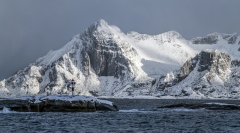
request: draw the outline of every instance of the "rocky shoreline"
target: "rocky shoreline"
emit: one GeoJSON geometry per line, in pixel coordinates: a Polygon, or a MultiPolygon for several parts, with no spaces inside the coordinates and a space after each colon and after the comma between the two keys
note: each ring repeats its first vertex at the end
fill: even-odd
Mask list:
{"type": "Polygon", "coordinates": [[[69,96],[36,96],[28,97],[30,96],[26,97],[13,98],[5,99],[0,99],[0,107],[1,111],[4,108],[8,108],[12,111],[25,112],[85,112],[106,111],[118,111],[118,107],[113,103],[109,101],[105,100],[98,99],[94,97],[86,96],[77,96],[73,97],[69,96]]]}
{"type": "Polygon", "coordinates": [[[180,104],[176,104],[166,105],[158,107],[159,108],[180,108],[195,109],[199,109],[214,110],[240,110],[240,106],[236,104],[232,104],[220,103],[178,103],[180,104]]]}

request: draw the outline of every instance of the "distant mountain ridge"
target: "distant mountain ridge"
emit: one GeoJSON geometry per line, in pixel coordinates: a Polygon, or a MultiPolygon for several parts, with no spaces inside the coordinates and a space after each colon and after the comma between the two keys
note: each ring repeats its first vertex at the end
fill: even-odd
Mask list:
{"type": "Polygon", "coordinates": [[[60,49],[55,51],[51,51],[45,56],[40,58],[35,62],[30,64],[24,69],[19,71],[11,77],[0,82],[0,97],[10,97],[30,95],[45,95],[49,91],[53,94],[70,94],[70,90],[67,89],[67,84],[70,79],[74,78],[76,81],[76,95],[91,95],[101,97],[111,97],[146,98],[150,97],[165,98],[239,98],[240,94],[240,79],[239,68],[240,64],[238,60],[240,56],[240,38],[237,33],[231,34],[226,34],[216,33],[210,34],[205,37],[198,37],[191,40],[186,40],[177,31],[171,31],[157,35],[152,36],[135,32],[123,33],[117,26],[110,26],[105,20],[100,20],[89,26],[84,32],[75,36],[64,46],[60,49]]]}

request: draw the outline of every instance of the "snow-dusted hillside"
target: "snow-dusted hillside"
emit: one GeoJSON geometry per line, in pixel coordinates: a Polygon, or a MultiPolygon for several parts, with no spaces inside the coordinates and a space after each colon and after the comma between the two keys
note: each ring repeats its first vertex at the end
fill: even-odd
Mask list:
{"type": "Polygon", "coordinates": [[[232,34],[224,34],[216,33],[210,34],[205,37],[198,37],[191,40],[184,39],[180,34],[175,31],[171,31],[161,34],[152,36],[135,32],[131,32],[126,34],[121,31],[118,27],[109,25],[104,20],[100,20],[87,28],[87,30],[73,37],[72,40],[60,49],[55,51],[51,51],[45,56],[40,58],[35,62],[31,64],[24,69],[19,71],[11,77],[0,82],[0,97],[10,97],[30,95],[45,95],[49,92],[53,94],[70,94],[70,90],[67,89],[67,85],[70,79],[74,78],[76,81],[76,95],[90,95],[102,97],[149,97],[172,98],[179,97],[204,98],[208,97],[212,98],[227,97],[234,97],[238,98],[239,82],[238,74],[239,64],[238,58],[240,57],[240,38],[236,33],[232,34]],[[216,60],[216,71],[211,72],[212,69],[207,69],[203,72],[196,71],[198,67],[191,67],[187,65],[195,59],[195,66],[198,66],[200,62],[212,68],[212,64],[206,64],[197,59],[207,60],[209,57],[196,58],[204,53],[205,49],[217,50],[214,55],[219,56],[218,52],[229,56],[228,65],[221,76],[212,76],[215,78],[220,78],[221,82],[217,80],[209,83],[210,85],[204,88],[212,88],[210,92],[196,90],[194,87],[202,84],[198,81],[202,80],[208,71],[213,75],[219,75],[222,58],[216,59],[210,58],[212,62],[216,60]],[[183,68],[187,68],[189,72],[181,75],[181,81],[177,82],[179,72],[183,72],[183,68]],[[232,75],[236,76],[233,78],[228,78],[232,75]],[[230,89],[234,91],[225,91],[230,89]],[[232,94],[229,92],[237,92],[232,94]]]}

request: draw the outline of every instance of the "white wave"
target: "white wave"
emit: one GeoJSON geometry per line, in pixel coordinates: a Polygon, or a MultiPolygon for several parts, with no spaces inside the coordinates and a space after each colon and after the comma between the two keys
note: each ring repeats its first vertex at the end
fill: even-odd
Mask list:
{"type": "Polygon", "coordinates": [[[5,107],[3,107],[3,110],[0,110],[0,113],[15,113],[15,111],[10,111],[10,109],[5,107]]]}
{"type": "Polygon", "coordinates": [[[142,112],[140,110],[136,109],[132,109],[128,110],[119,110],[119,112],[129,113],[138,112],[142,112]]]}
{"type": "Polygon", "coordinates": [[[161,110],[153,109],[150,110],[146,109],[148,110],[142,109],[131,109],[129,110],[119,110],[119,112],[128,113],[155,113],[156,112],[161,110]]]}
{"type": "Polygon", "coordinates": [[[224,106],[229,105],[236,105],[234,104],[229,104],[225,103],[213,102],[209,102],[211,103],[206,103],[204,104],[209,104],[220,105],[224,106]]]}
{"type": "Polygon", "coordinates": [[[188,112],[199,111],[206,110],[204,108],[196,109],[180,108],[173,108],[175,109],[170,109],[170,111],[183,112],[188,112]]]}
{"type": "Polygon", "coordinates": [[[11,111],[11,109],[5,107],[4,106],[2,110],[0,110],[0,114],[3,113],[5,114],[12,113],[24,114],[29,113],[35,113],[33,112],[23,112],[11,111]]]}

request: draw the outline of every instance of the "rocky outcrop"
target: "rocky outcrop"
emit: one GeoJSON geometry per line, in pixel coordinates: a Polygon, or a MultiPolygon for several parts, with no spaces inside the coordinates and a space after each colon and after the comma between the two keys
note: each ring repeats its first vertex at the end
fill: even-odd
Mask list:
{"type": "Polygon", "coordinates": [[[165,76],[160,77],[158,82],[157,84],[157,88],[155,89],[160,90],[164,90],[165,88],[173,86],[180,82],[188,76],[193,70],[196,66],[197,63],[199,59],[199,55],[198,55],[193,58],[185,62],[183,66],[182,66],[180,70],[173,72],[169,73],[165,76]]]}
{"type": "Polygon", "coordinates": [[[158,108],[162,108],[166,109],[167,108],[172,109],[177,108],[175,109],[179,108],[194,109],[199,109],[214,110],[240,110],[240,106],[235,104],[227,104],[221,103],[223,104],[215,103],[201,103],[195,104],[197,103],[193,104],[182,103],[180,104],[167,105],[158,107],[158,108]]]}
{"type": "Polygon", "coordinates": [[[200,94],[207,97],[227,97],[230,95],[226,94],[231,92],[229,87],[231,82],[229,78],[230,76],[231,63],[237,65],[237,62],[232,62],[230,56],[224,53],[220,52],[216,50],[205,50],[200,53],[195,57],[193,59],[189,60],[184,64],[180,70],[169,73],[166,76],[160,77],[157,83],[157,89],[155,89],[161,93],[159,94],[163,96],[165,95],[180,96],[200,95],[200,94]],[[223,92],[222,88],[229,88],[223,92]]]}
{"type": "Polygon", "coordinates": [[[200,54],[199,64],[198,71],[201,72],[207,70],[211,72],[211,73],[215,73],[216,72],[220,74],[221,72],[225,72],[227,68],[230,68],[231,66],[231,60],[230,56],[224,53],[218,51],[214,51],[210,50],[212,51],[202,51],[200,54]]]}
{"type": "Polygon", "coordinates": [[[234,34],[224,34],[222,35],[223,39],[224,39],[228,41],[228,44],[235,44],[237,40],[238,36],[238,34],[236,33],[232,33],[234,34]]]}
{"type": "Polygon", "coordinates": [[[118,111],[118,107],[113,103],[109,101],[104,100],[100,100],[92,97],[78,96],[74,97],[66,96],[46,96],[48,97],[40,96],[36,96],[34,97],[26,97],[10,99],[0,99],[0,109],[3,109],[4,107],[8,108],[13,111],[24,112],[84,112],[105,111],[118,111]]]}
{"type": "Polygon", "coordinates": [[[215,44],[219,41],[219,37],[220,37],[227,41],[228,44],[234,44],[236,43],[238,38],[238,34],[236,33],[231,34],[227,34],[213,33],[214,34],[210,34],[205,37],[199,37],[192,39],[192,43],[195,44],[215,44]]]}
{"type": "Polygon", "coordinates": [[[196,56],[196,57],[190,60],[186,61],[179,71],[177,71],[169,73],[165,76],[160,77],[156,88],[158,90],[164,90],[165,88],[173,86],[180,82],[188,76],[190,72],[194,69],[196,65],[198,60],[198,56],[196,56]]]}
{"type": "Polygon", "coordinates": [[[227,34],[213,33],[214,34],[210,34],[205,37],[201,37],[193,38],[192,41],[193,44],[215,44],[219,41],[219,37],[220,37],[227,41],[228,44],[234,44],[236,43],[238,38],[238,34],[236,33],[231,34],[227,34]]]}
{"type": "Polygon", "coordinates": [[[134,38],[136,42],[139,42],[147,40],[152,39],[158,42],[159,44],[168,43],[176,42],[176,40],[183,39],[184,39],[179,33],[175,31],[171,31],[167,32],[157,35],[151,36],[146,34],[142,34],[135,32],[131,31],[133,32],[129,32],[127,35],[132,38],[134,38]]]}
{"type": "Polygon", "coordinates": [[[233,67],[240,67],[240,60],[232,60],[231,65],[233,67]]]}
{"type": "Polygon", "coordinates": [[[210,34],[205,37],[199,37],[192,39],[192,43],[195,44],[216,44],[218,41],[218,36],[220,36],[216,33],[212,33],[214,34],[210,34]]]}

